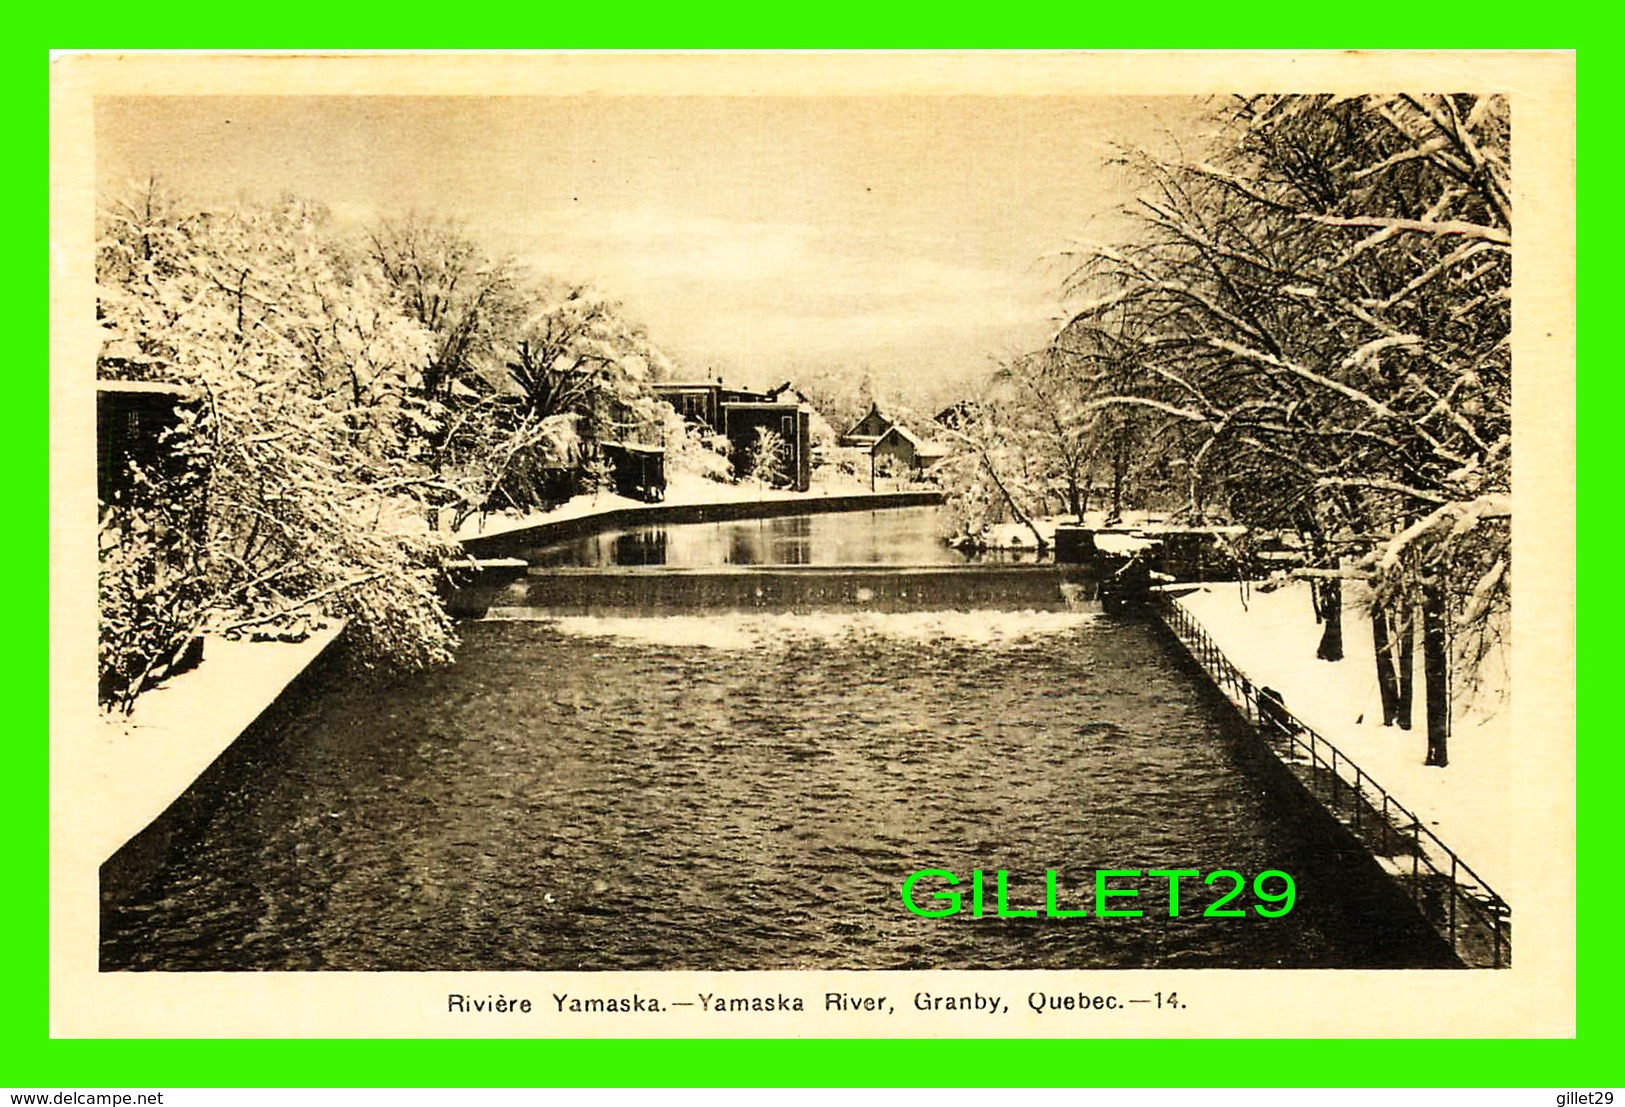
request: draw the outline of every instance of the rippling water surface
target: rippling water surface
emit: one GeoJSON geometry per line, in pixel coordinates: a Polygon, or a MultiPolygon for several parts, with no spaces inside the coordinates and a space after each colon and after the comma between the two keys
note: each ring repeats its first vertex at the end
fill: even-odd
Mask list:
{"type": "MultiPolygon", "coordinates": [[[[253,755],[239,786],[209,799],[214,812],[171,866],[137,896],[103,911],[104,969],[675,969],[1367,965],[1426,963],[1411,935],[1394,925],[1369,877],[1325,846],[1265,784],[1224,712],[1216,710],[1149,627],[1078,615],[975,612],[861,616],[770,616],[475,623],[467,627],[458,665],[377,688],[334,688],[253,755]],[[902,908],[898,885],[917,868],[1011,869],[1014,902],[1041,906],[1043,869],[1061,869],[1063,887],[1086,881],[1095,868],[1284,869],[1299,878],[1298,907],[1284,919],[1157,917],[1166,900],[1150,899],[1143,919],[925,919],[902,908]]],[[[1209,902],[1186,882],[1188,904],[1209,902]]]]}

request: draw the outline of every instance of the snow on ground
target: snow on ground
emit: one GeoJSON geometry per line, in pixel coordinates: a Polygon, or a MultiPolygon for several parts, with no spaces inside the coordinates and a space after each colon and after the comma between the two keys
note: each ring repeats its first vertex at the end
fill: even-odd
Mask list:
{"type": "Polygon", "coordinates": [[[543,524],[558,522],[624,509],[643,510],[663,506],[773,501],[815,498],[821,496],[866,494],[871,491],[868,482],[826,473],[815,473],[810,491],[802,492],[747,482],[732,484],[711,480],[697,474],[680,473],[670,476],[663,502],[652,504],[607,492],[579,495],[548,511],[469,516],[453,535],[458,538],[502,534],[543,524]]]}
{"type": "Polygon", "coordinates": [[[1375,670],[1371,626],[1360,587],[1345,583],[1343,619],[1344,659],[1334,663],[1315,658],[1322,627],[1315,621],[1307,582],[1298,580],[1268,593],[1233,583],[1208,585],[1177,600],[1205,627],[1221,651],[1255,683],[1281,691],[1288,709],[1334,744],[1402,804],[1410,809],[1490,885],[1504,894],[1510,884],[1511,783],[1514,761],[1505,654],[1490,657],[1481,685],[1458,698],[1447,768],[1425,767],[1425,709],[1421,651],[1417,650],[1412,730],[1384,727],[1375,670]]]}
{"type": "MultiPolygon", "coordinates": [[[[980,532],[981,542],[990,549],[1020,549],[1033,547],[1035,528],[1046,546],[1053,546],[1057,525],[1081,525],[1098,532],[1104,530],[1116,532],[1138,531],[1154,537],[1149,538],[1123,533],[1096,534],[1096,547],[1107,552],[1133,553],[1150,547],[1157,532],[1167,530],[1187,531],[1192,528],[1171,522],[1164,514],[1135,510],[1109,520],[1105,511],[1085,512],[1080,522],[1074,515],[1035,517],[1031,525],[1010,521],[986,525],[980,532]]],[[[1206,530],[1236,536],[1246,533],[1246,528],[1238,526],[1214,526],[1206,530]]]]}
{"type": "Polygon", "coordinates": [[[89,778],[93,780],[97,802],[75,816],[104,860],[165,811],[340,633],[343,623],[333,623],[299,643],[235,641],[206,637],[203,663],[140,694],[128,716],[104,711],[99,729],[85,750],[89,778]]]}
{"type": "Polygon", "coordinates": [[[988,549],[1003,550],[1035,549],[1034,529],[1036,529],[1046,547],[1053,547],[1057,519],[1034,519],[1032,527],[1016,522],[1006,522],[988,525],[980,532],[980,540],[988,549]]]}
{"type": "Polygon", "coordinates": [[[1156,547],[1158,543],[1153,540],[1126,534],[1097,534],[1094,541],[1097,550],[1103,553],[1124,556],[1146,552],[1156,547]]]}

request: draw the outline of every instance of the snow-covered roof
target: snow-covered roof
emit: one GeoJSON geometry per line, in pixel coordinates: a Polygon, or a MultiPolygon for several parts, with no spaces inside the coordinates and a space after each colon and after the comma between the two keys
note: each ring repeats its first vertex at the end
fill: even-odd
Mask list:
{"type": "MultiPolygon", "coordinates": [[[[128,337],[110,337],[104,340],[100,355],[101,359],[111,361],[121,361],[133,363],[148,363],[154,360],[143,353],[138,343],[128,337]]],[[[104,327],[104,334],[111,334],[104,327]]]]}
{"type": "Polygon", "coordinates": [[[871,403],[870,407],[866,413],[852,425],[852,429],[848,431],[849,436],[860,426],[868,422],[873,418],[879,420],[888,426],[893,425],[893,421],[880,410],[877,403],[871,403]]]}
{"type": "Polygon", "coordinates": [[[1158,540],[1133,535],[1118,533],[1099,533],[1094,536],[1095,547],[1102,553],[1124,555],[1130,555],[1156,548],[1159,544],[1158,540]]]}
{"type": "Polygon", "coordinates": [[[152,381],[133,381],[103,378],[99,378],[95,384],[99,392],[119,393],[161,394],[175,396],[188,396],[195,390],[186,385],[177,383],[152,381]]]}
{"type": "Polygon", "coordinates": [[[877,447],[888,438],[895,434],[908,442],[918,451],[924,446],[924,442],[916,435],[900,424],[894,423],[876,439],[875,447],[877,447]]]}

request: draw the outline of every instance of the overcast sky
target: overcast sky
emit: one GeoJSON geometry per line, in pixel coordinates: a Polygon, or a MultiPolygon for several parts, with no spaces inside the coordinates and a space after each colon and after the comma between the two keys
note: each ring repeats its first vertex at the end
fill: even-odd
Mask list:
{"type": "Polygon", "coordinates": [[[104,189],[156,173],[183,195],[202,204],[291,193],[326,203],[346,222],[411,212],[460,218],[491,247],[561,277],[592,280],[624,302],[628,313],[692,377],[716,368],[729,379],[766,385],[805,367],[870,370],[882,388],[907,393],[913,381],[953,381],[984,371],[994,358],[1040,343],[1058,319],[1064,263],[1054,256],[1075,238],[1111,239],[1129,182],[1103,164],[1117,144],[1162,146],[1195,133],[1199,105],[1184,99],[901,97],[836,99],[827,97],[300,97],[102,98],[97,109],[97,177],[104,189]]]}

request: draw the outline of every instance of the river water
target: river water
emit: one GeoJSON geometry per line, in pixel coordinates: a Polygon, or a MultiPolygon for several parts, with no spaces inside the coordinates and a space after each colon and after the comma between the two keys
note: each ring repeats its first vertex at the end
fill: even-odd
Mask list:
{"type": "Polygon", "coordinates": [[[618,528],[559,542],[540,544],[516,542],[512,551],[534,566],[557,567],[665,566],[675,568],[701,568],[725,566],[795,566],[876,565],[901,566],[1031,563],[1041,560],[1035,548],[971,552],[950,547],[942,540],[943,522],[940,508],[924,506],[674,525],[652,525],[618,528]]]}
{"type": "Polygon", "coordinates": [[[103,906],[103,969],[226,970],[984,968],[1401,966],[1441,963],[1423,932],[1394,909],[1389,890],[1318,825],[1266,768],[1251,737],[1172,654],[1156,627],[1076,612],[923,611],[843,614],[745,613],[624,618],[546,616],[466,624],[456,666],[376,685],[334,684],[248,751],[164,871],[133,895],[103,906]],[[1043,870],[1059,870],[1062,908],[1083,908],[1094,869],[1285,870],[1297,879],[1297,904],[1285,918],[1235,917],[1203,917],[1215,893],[1186,879],[1179,918],[1168,918],[1160,883],[1144,883],[1142,918],[970,918],[924,918],[904,910],[898,888],[912,871],[1009,870],[1012,907],[1044,906],[1043,870]]]}

